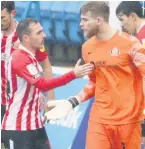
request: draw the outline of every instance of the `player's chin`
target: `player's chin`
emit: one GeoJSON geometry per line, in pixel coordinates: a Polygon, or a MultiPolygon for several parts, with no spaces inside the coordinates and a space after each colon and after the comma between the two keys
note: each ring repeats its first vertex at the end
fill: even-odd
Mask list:
{"type": "Polygon", "coordinates": [[[84,31],[84,36],[88,38],[89,38],[89,36],[88,32],[84,31]]]}
{"type": "Polygon", "coordinates": [[[8,30],[8,27],[4,26],[1,26],[1,30],[4,31],[8,30]]]}

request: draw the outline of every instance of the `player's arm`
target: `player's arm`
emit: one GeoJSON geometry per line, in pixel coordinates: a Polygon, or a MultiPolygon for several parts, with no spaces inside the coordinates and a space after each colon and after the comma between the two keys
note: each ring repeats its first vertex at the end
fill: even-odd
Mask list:
{"type": "MultiPolygon", "coordinates": [[[[93,72],[88,75],[89,77],[89,83],[83,88],[81,92],[80,92],[75,96],[68,98],[68,100],[60,100],[52,101],[48,102],[48,107],[54,107],[54,108],[46,113],[45,112],[45,116],[46,116],[48,120],[54,120],[61,119],[67,116],[69,112],[70,111],[81,103],[89,99],[91,99],[92,96],[93,98],[95,94],[96,82],[96,77],[94,72],[92,71],[93,72]]],[[[87,58],[83,52],[83,57],[85,61],[86,62],[87,62],[87,58]]]]}
{"type": "Polygon", "coordinates": [[[73,70],[65,74],[58,77],[52,78],[46,78],[40,75],[35,65],[31,63],[31,60],[29,60],[29,57],[25,57],[23,63],[15,63],[19,60],[16,59],[12,60],[12,67],[14,71],[15,71],[17,75],[23,78],[28,82],[36,87],[42,91],[47,91],[52,89],[58,87],[62,86],[77,78],[82,77],[86,75],[92,71],[92,65],[90,64],[80,65],[80,60],[78,61],[73,70]]]}
{"type": "Polygon", "coordinates": [[[133,43],[130,51],[130,54],[132,61],[135,65],[143,77],[143,86],[144,100],[145,98],[145,50],[143,46],[137,41],[133,43]]]}
{"type": "Polygon", "coordinates": [[[67,116],[69,112],[70,111],[77,106],[83,102],[89,99],[91,99],[91,97],[94,97],[95,93],[95,88],[96,86],[95,81],[96,79],[94,73],[91,73],[89,76],[89,83],[83,88],[81,92],[79,92],[76,96],[70,97],[69,96],[68,100],[57,100],[48,102],[48,104],[47,104],[49,108],[54,107],[53,109],[45,113],[45,117],[46,116],[48,120],[54,120],[61,119],[67,116]]]}

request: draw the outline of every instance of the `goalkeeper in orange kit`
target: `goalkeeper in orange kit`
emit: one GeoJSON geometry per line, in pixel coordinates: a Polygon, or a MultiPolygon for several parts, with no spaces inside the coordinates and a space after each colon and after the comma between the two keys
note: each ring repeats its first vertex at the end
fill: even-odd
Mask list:
{"type": "Polygon", "coordinates": [[[52,120],[60,119],[67,116],[68,112],[81,103],[91,98],[92,97],[96,97],[92,107],[88,124],[88,128],[86,142],[86,149],[140,149],[141,141],[141,127],[140,123],[143,118],[144,100],[142,79],[145,75],[145,50],[138,40],[134,37],[128,34],[111,28],[108,23],[109,21],[109,7],[107,2],[99,1],[90,1],[83,5],[80,10],[81,14],[81,21],[80,26],[86,36],[91,38],[83,44],[82,49],[82,54],[84,59],[86,63],[91,62],[94,66],[94,70],[89,76],[89,83],[84,87],[80,93],[73,97],[71,97],[67,100],[62,100],[49,102],[47,106],[54,106],[54,108],[45,114],[48,119],[54,119],[52,120]],[[95,34],[95,36],[91,36],[95,34]]]}

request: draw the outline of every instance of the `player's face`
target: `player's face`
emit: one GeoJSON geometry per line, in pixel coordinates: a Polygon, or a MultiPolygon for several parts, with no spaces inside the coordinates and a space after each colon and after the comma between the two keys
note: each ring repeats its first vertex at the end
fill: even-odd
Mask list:
{"type": "Polygon", "coordinates": [[[97,21],[98,20],[92,17],[90,12],[85,13],[87,14],[81,14],[81,18],[80,27],[83,31],[85,36],[89,38],[90,38],[95,35],[96,35],[98,27],[97,21]]]}
{"type": "Polygon", "coordinates": [[[31,33],[29,36],[29,42],[34,49],[39,49],[44,45],[44,41],[46,36],[44,32],[43,33],[43,29],[41,25],[39,24],[41,23],[36,23],[38,24],[32,24],[30,25],[31,33]]]}
{"type": "Polygon", "coordinates": [[[124,30],[130,34],[135,35],[136,33],[135,25],[133,17],[130,15],[131,16],[121,15],[119,16],[118,17],[119,21],[120,20],[121,25],[124,29],[124,30]]]}
{"type": "Polygon", "coordinates": [[[2,11],[1,9],[1,30],[3,31],[8,30],[11,25],[11,21],[12,17],[11,19],[11,13],[8,12],[7,9],[3,9],[2,11]]]}

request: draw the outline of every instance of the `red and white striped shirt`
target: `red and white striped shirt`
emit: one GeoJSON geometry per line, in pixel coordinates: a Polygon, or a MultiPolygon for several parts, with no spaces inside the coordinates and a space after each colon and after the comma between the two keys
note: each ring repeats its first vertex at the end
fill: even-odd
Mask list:
{"type": "MultiPolygon", "coordinates": [[[[16,31],[14,31],[11,35],[7,36],[4,36],[2,31],[1,33],[1,84],[2,82],[1,87],[1,92],[2,90],[1,99],[1,103],[2,105],[6,105],[7,99],[8,101],[7,90],[7,83],[8,77],[7,73],[8,67],[8,62],[10,57],[12,53],[15,49],[14,50],[13,46],[16,42],[20,42],[18,41],[18,37],[16,31]]],[[[36,55],[35,55],[37,60],[40,61],[44,61],[47,56],[48,56],[46,51],[45,48],[41,49],[36,51],[36,55]]],[[[12,80],[9,79],[9,83],[10,87],[14,86],[11,84],[13,84],[12,80]]],[[[11,74],[9,74],[9,77],[11,77],[11,74]]]]}
{"type": "MultiPolygon", "coordinates": [[[[2,31],[1,34],[1,84],[2,82],[1,87],[1,92],[2,90],[1,99],[1,104],[6,105],[7,97],[7,78],[8,62],[12,52],[15,50],[12,48],[14,43],[17,42],[18,38],[16,32],[14,31],[13,33],[8,36],[4,36],[2,31]]],[[[10,83],[12,83],[11,81],[10,83]]]]}
{"type": "Polygon", "coordinates": [[[12,57],[9,63],[8,75],[10,77],[7,79],[13,82],[11,87],[10,88],[10,98],[7,102],[7,108],[3,121],[2,125],[2,129],[7,130],[33,130],[41,128],[43,126],[39,112],[39,102],[40,90],[31,84],[34,84],[39,78],[42,71],[41,67],[36,59],[34,54],[29,52],[27,49],[22,46],[18,47],[23,50],[17,50],[13,52],[12,57]],[[11,75],[9,75],[9,74],[13,74],[11,75]]]}
{"type": "Polygon", "coordinates": [[[40,108],[40,101],[39,103],[40,95],[40,90],[43,91],[47,91],[54,88],[64,85],[75,79],[76,77],[73,71],[71,71],[63,75],[56,78],[45,78],[41,76],[42,71],[41,67],[36,59],[35,55],[21,45],[20,45],[18,50],[15,50],[12,54],[12,56],[9,61],[8,69],[8,80],[12,80],[12,85],[10,88],[9,100],[7,102],[7,106],[5,114],[3,120],[2,125],[2,129],[5,130],[16,130],[20,131],[27,130],[33,130],[38,129],[43,127],[41,117],[39,112],[40,108]]]}

